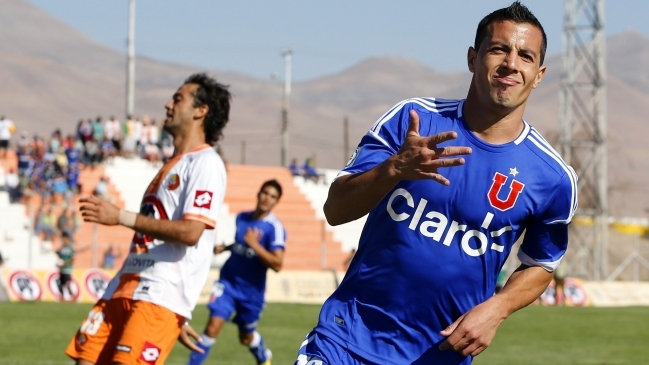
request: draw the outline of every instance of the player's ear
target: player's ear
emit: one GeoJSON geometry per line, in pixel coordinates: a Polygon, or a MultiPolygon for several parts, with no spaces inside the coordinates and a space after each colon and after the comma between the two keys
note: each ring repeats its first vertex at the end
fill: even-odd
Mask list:
{"type": "Polygon", "coordinates": [[[469,47],[467,53],[467,62],[468,68],[471,73],[474,73],[475,69],[475,60],[477,56],[477,51],[473,47],[469,47]]]}
{"type": "Polygon", "coordinates": [[[536,76],[533,84],[533,88],[536,88],[540,83],[544,75],[546,70],[546,66],[541,66],[536,76]]]}
{"type": "Polygon", "coordinates": [[[195,113],[195,117],[196,119],[200,119],[205,118],[209,110],[209,106],[206,104],[196,107],[195,113]]]}

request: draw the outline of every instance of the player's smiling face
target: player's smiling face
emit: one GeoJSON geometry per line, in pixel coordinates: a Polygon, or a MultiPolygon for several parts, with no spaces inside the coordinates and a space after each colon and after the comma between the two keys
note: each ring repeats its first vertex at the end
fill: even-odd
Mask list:
{"type": "Polygon", "coordinates": [[[164,128],[171,132],[176,131],[184,126],[187,126],[194,119],[199,108],[194,107],[194,94],[198,88],[198,84],[183,84],[174,94],[169,102],[164,106],[167,112],[164,124],[164,128]]]}
{"type": "Polygon", "coordinates": [[[541,51],[543,39],[541,30],[528,23],[516,23],[511,21],[493,22],[489,25],[487,35],[477,51],[471,47],[468,55],[469,69],[474,75],[475,88],[479,98],[484,102],[509,109],[514,109],[525,103],[531,92],[541,82],[546,68],[540,64],[541,51]]]}

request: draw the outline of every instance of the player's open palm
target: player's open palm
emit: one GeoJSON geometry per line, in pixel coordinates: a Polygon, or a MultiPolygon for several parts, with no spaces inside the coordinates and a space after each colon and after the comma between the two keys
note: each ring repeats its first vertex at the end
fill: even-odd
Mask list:
{"type": "Polygon", "coordinates": [[[119,224],[119,213],[120,209],[118,207],[104,199],[95,196],[91,196],[86,198],[82,198],[79,200],[81,204],[80,211],[82,213],[82,217],[85,222],[91,222],[106,225],[115,225],[119,224]]]}
{"type": "Polygon", "coordinates": [[[447,186],[451,182],[438,172],[439,168],[463,165],[465,161],[464,158],[454,156],[466,155],[471,153],[471,148],[464,146],[455,146],[437,147],[441,143],[452,140],[457,138],[457,132],[443,132],[432,136],[422,137],[419,133],[419,116],[415,110],[410,110],[410,121],[405,140],[398,152],[393,157],[394,161],[394,165],[400,175],[402,180],[410,180],[431,179],[447,186]]]}

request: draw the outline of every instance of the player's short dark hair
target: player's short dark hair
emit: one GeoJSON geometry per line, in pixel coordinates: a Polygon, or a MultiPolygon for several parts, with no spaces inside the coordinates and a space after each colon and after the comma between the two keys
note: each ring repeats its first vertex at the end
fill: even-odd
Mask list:
{"type": "Polygon", "coordinates": [[[474,43],[474,49],[478,50],[481,44],[487,36],[487,27],[493,23],[507,21],[511,21],[519,24],[522,23],[528,23],[538,28],[542,34],[542,41],[540,57],[540,64],[543,65],[545,55],[547,46],[547,38],[544,29],[539,21],[529,9],[518,1],[516,1],[508,7],[496,10],[483,18],[478,25],[474,43]]]}
{"type": "Polygon", "coordinates": [[[197,84],[198,86],[193,96],[194,100],[193,107],[208,105],[208,112],[204,120],[204,129],[206,142],[211,145],[215,144],[222,136],[222,131],[229,119],[229,115],[231,95],[229,91],[227,90],[228,86],[219,83],[213,78],[204,73],[198,73],[192,75],[185,80],[184,84],[197,84]]]}
{"type": "Polygon", "coordinates": [[[264,188],[268,186],[272,187],[276,189],[278,193],[278,199],[281,198],[282,194],[282,188],[278,181],[274,179],[266,181],[265,181],[260,188],[260,192],[263,191],[264,188]]]}

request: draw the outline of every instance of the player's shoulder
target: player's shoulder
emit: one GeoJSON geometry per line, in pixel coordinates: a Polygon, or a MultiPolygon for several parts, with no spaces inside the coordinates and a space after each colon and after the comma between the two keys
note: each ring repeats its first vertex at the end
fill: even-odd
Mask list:
{"type": "Polygon", "coordinates": [[[184,155],[183,159],[186,163],[199,166],[204,166],[207,168],[226,168],[220,156],[213,147],[206,144],[204,144],[189,152],[184,155]]]}
{"type": "Polygon", "coordinates": [[[457,111],[463,102],[463,99],[450,99],[430,97],[417,97],[415,98],[410,98],[403,101],[412,108],[420,111],[438,114],[443,114],[450,111],[457,111]]]}
{"type": "Polygon", "coordinates": [[[530,128],[525,135],[523,142],[527,148],[535,154],[538,158],[539,162],[538,166],[546,171],[550,170],[555,172],[558,179],[573,181],[573,184],[576,184],[577,176],[574,170],[569,164],[565,162],[561,156],[541,134],[538,130],[526,124],[526,128],[530,128]]]}
{"type": "Polygon", "coordinates": [[[385,126],[388,122],[397,118],[403,120],[403,113],[407,113],[411,110],[415,110],[420,116],[428,115],[433,118],[437,117],[446,118],[458,118],[462,116],[462,108],[464,100],[456,99],[446,99],[430,97],[417,97],[402,100],[391,108],[375,122],[370,131],[376,133],[385,126]]]}
{"type": "Polygon", "coordinates": [[[279,218],[272,212],[270,212],[267,216],[263,218],[263,221],[276,228],[279,228],[284,229],[284,227],[279,218]]]}

